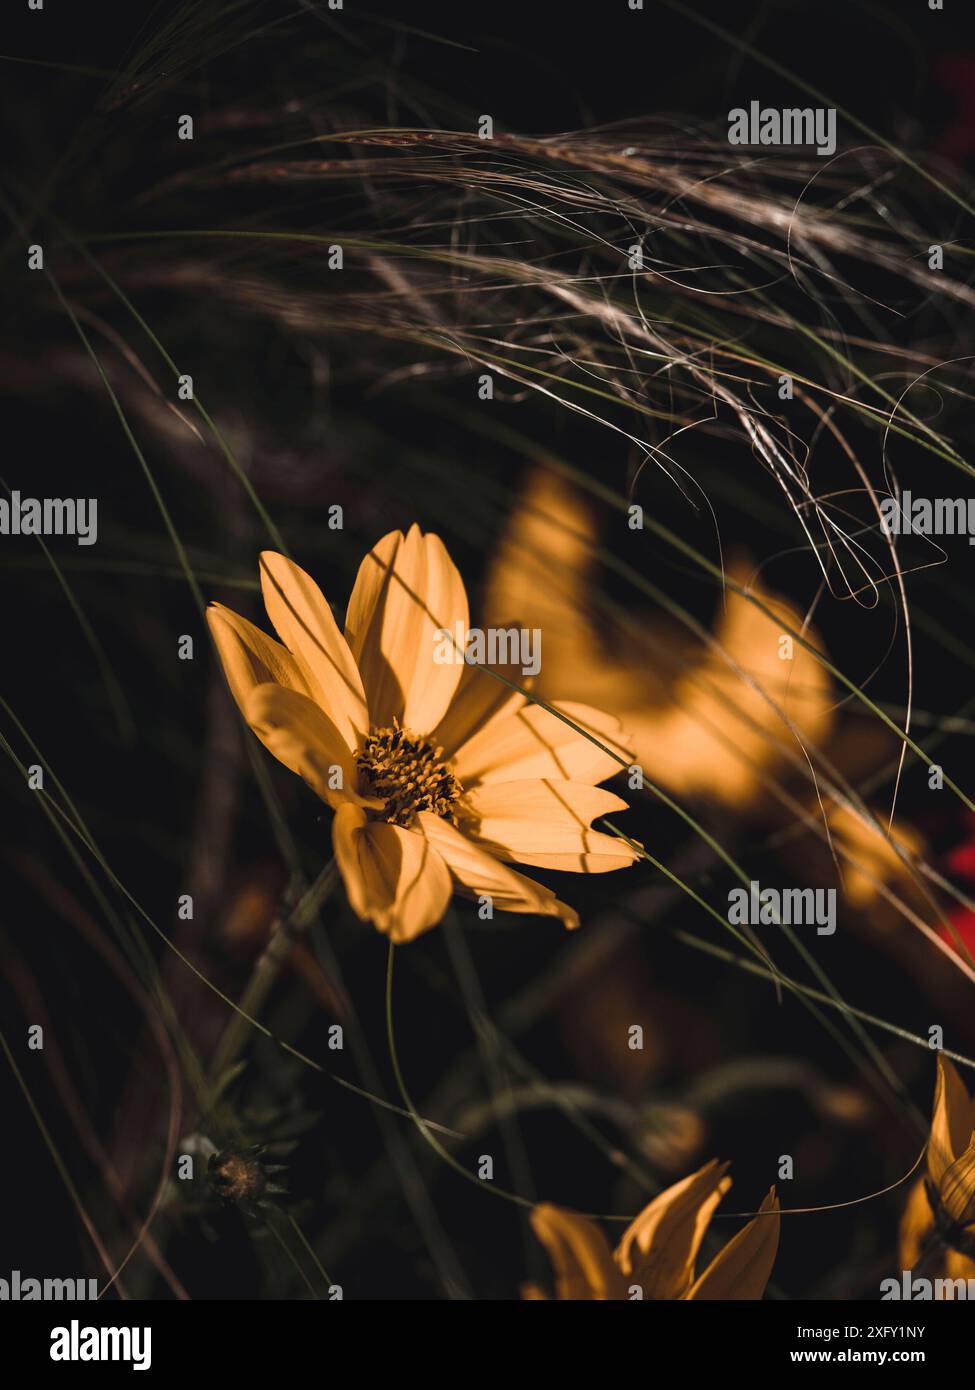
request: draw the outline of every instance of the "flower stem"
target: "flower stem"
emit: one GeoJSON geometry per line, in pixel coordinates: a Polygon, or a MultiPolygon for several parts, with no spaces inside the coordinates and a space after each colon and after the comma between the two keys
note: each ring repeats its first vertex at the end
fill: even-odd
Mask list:
{"type": "Polygon", "coordinates": [[[236,1011],[230,1019],[214,1054],[209,1073],[211,1084],[216,1085],[229,1067],[235,1062],[245,1043],[252,1019],[258,1016],[297,938],[313,919],[317,911],[330,895],[338,879],[338,868],[334,858],[327,863],[311,886],[290,911],[278,917],[272,927],[268,942],[257,960],[236,1011]]]}

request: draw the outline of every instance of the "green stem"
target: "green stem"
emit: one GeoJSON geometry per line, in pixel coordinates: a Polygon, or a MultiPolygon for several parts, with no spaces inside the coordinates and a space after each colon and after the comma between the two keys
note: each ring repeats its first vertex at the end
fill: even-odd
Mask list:
{"type": "Polygon", "coordinates": [[[317,911],[330,895],[338,879],[338,869],[334,858],[328,862],[312,885],[290,912],[278,918],[273,927],[267,944],[255,964],[250,978],[239,1003],[239,1010],[233,1014],[219,1043],[210,1067],[210,1083],[215,1085],[237,1058],[244,1045],[253,1020],[260,1013],[297,938],[313,919],[317,911]]]}

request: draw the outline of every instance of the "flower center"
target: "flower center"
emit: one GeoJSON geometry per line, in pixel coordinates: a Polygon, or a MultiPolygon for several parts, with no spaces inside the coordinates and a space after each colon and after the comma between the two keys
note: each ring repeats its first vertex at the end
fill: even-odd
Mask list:
{"type": "Polygon", "coordinates": [[[209,1166],[210,1183],[220,1196],[229,1201],[236,1202],[246,1201],[260,1196],[264,1189],[266,1180],[263,1168],[258,1159],[249,1154],[227,1152],[212,1156],[209,1166]]]}
{"type": "Polygon", "coordinates": [[[355,759],[367,782],[370,793],[386,801],[385,820],[408,828],[419,812],[430,811],[453,822],[454,809],[463,788],[447,767],[441,749],[397,726],[371,731],[355,759]]]}

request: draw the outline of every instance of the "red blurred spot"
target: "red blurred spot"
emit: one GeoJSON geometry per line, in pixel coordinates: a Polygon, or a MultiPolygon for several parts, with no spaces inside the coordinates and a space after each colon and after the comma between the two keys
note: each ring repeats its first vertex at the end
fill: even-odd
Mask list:
{"type": "Polygon", "coordinates": [[[932,73],[935,83],[956,97],[957,107],[955,115],[935,143],[936,152],[962,166],[975,152],[975,53],[954,53],[941,55],[933,61],[932,73]]]}
{"type": "Polygon", "coordinates": [[[957,936],[947,926],[939,925],[937,929],[940,938],[961,956],[958,937],[971,955],[975,958],[975,911],[960,906],[948,914],[949,921],[954,928],[957,936]]]}
{"type": "Polygon", "coordinates": [[[955,847],[947,856],[945,861],[949,872],[969,880],[975,881],[975,841],[969,841],[955,847]]]}

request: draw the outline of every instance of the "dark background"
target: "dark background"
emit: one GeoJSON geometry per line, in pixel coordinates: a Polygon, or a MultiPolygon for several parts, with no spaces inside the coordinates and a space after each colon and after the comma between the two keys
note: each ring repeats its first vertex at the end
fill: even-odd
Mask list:
{"type": "MultiPolygon", "coordinates": [[[[340,36],[329,82],[343,69],[362,83],[349,104],[380,122],[469,129],[482,111],[494,115],[498,129],[543,133],[647,118],[679,131],[695,125],[720,139],[732,106],[802,104],[793,81],[730,47],[720,36],[653,0],[631,13],[624,2],[508,5],[357,7],[330,16],[321,5],[269,5],[267,19],[301,14],[308,35],[340,36]]],[[[178,584],[93,575],[84,594],[138,718],[133,742],[115,738],[87,648],[50,575],[4,569],[5,694],[90,817],[103,848],[159,921],[169,924],[174,893],[184,890],[198,787],[194,756],[206,734],[206,656],[186,671],[170,659],[174,633],[199,632],[195,610],[178,584]]],[[[183,93],[202,103],[286,88],[293,67],[312,82],[315,60],[267,35],[253,37],[176,86],[149,117],[94,110],[102,80],[44,67],[58,62],[114,71],[169,6],[47,3],[44,13],[15,15],[12,0],[0,24],[7,188],[36,191],[51,183],[57,216],[81,232],[139,222],[127,200],[167,157],[147,140],[110,168],[96,164],[60,188],[58,163],[81,126],[169,119],[183,93]]],[[[975,44],[957,3],[941,14],[918,2],[898,5],[783,3],[694,6],[894,141],[942,161],[949,177],[968,176],[975,160],[975,44]]],[[[70,884],[88,910],[93,902],[15,777],[6,769],[4,932],[41,985],[44,1005],[102,1134],[117,1124],[139,1019],[23,869],[29,863],[70,884]]],[[[167,549],[144,481],[106,405],[55,380],[41,410],[35,393],[18,395],[17,359],[49,344],[49,312],[24,307],[20,253],[6,248],[1,270],[11,292],[3,329],[4,477],[25,493],[103,496],[99,552],[132,557],[146,536],[161,564],[167,549]]],[[[367,1233],[336,1275],[352,1297],[438,1296],[411,1225],[365,1184],[358,1211],[348,1193],[377,1160],[376,1136],[358,1100],[285,1067],[260,1046],[262,1097],[286,1108],[296,1098],[316,1123],[292,1159],[292,1190],[327,1222],[330,1202],[367,1233]],[[321,1175],[339,1168],[346,1178],[332,1189],[321,1175]]],[[[328,404],[349,443],[330,463],[321,490],[280,495],[272,510],[310,564],[316,517],[334,499],[349,510],[347,547],[329,560],[336,598],[369,539],[414,517],[433,526],[452,495],[418,495],[408,476],[378,475],[356,457],[354,421],[373,409],[388,436],[410,440],[418,421],[397,399],[373,405],[355,380],[338,385],[328,404]]],[[[5,1066],[0,1066],[0,1268],[68,1275],[87,1267],[88,1247],[51,1159],[5,1066]]],[[[427,1167],[436,1207],[482,1297],[513,1297],[524,1260],[519,1219],[503,1204],[486,1202],[461,1179],[427,1167]]],[[[317,406],[304,366],[255,337],[248,350],[201,322],[185,341],[263,412],[271,432],[303,434],[317,406]]],[[[747,1052],[749,1016],[766,994],[673,947],[654,962],[660,999],[691,997],[684,1059],[716,1060],[721,1043],[702,1034],[714,1014],[735,1021],[747,1052]]],[[[398,1012],[426,1023],[402,1048],[416,1096],[434,1086],[445,1057],[470,1045],[469,1026],[456,1009],[441,1010],[446,966],[439,944],[403,969],[398,1012]]],[[[806,1102],[785,1096],[730,1104],[714,1117],[713,1148],[735,1157],[734,1210],[755,1205],[768,1183],[768,1154],[784,1131],[808,1130],[806,1102]]],[[[193,1297],[250,1296],[269,1291],[245,1224],[235,1214],[215,1216],[221,1240],[208,1240],[190,1219],[172,1233],[169,1253],[193,1297]]],[[[588,1190],[597,1209],[628,1205],[602,1161],[567,1127],[545,1115],[528,1118],[524,1135],[550,1197],[577,1205],[588,1190]]],[[[775,1280],[793,1297],[827,1289],[838,1253],[872,1248],[857,1215],[837,1211],[785,1247],[775,1280]]],[[[245,572],[255,539],[237,528],[230,497],[177,476],[165,479],[174,508],[193,545],[245,572]]],[[[794,1200],[841,1201],[889,1182],[910,1163],[910,1141],[881,1134],[894,1145],[890,1171],[878,1172],[878,1153],[851,1139],[808,1160],[820,1179],[794,1200]]],[[[383,1070],[382,944],[345,919],[336,928],[349,956],[349,984],[383,1070]]],[[[854,945],[836,971],[841,988],[881,975],[887,1015],[922,1033],[930,1011],[905,976],[854,945]]],[[[272,890],[280,871],[256,797],[247,793],[231,856],[235,875],[257,864],[272,890]]],[[[950,711],[968,694],[971,673],[942,652],[930,653],[918,671],[918,703],[950,711]]],[[[843,1078],[843,1064],[801,1012],[792,1007],[765,1042],[787,1055],[813,1055],[826,1075],[843,1078]]],[[[19,1063],[72,1172],[86,1172],[36,1055],[16,1049],[19,1063]]],[[[522,928],[507,924],[474,943],[492,1005],[507,997],[510,948],[522,928]]],[[[543,1022],[530,1037],[531,1057],[548,1076],[566,1076],[572,1067],[559,1027],[543,1022]]],[[[311,874],[324,829],[308,799],[283,789],[311,874]]],[[[839,664],[864,660],[865,629],[846,616],[832,623],[828,639],[839,664]]],[[[519,938],[518,975],[526,980],[559,945],[558,930],[545,924],[527,945],[519,938]]],[[[6,1036],[20,1039],[25,1008],[8,980],[0,988],[6,1036]]],[[[946,850],[965,833],[960,820],[926,813],[928,835],[946,850]]],[[[930,1074],[902,1055],[920,1109],[929,1105],[930,1074]]],[[[323,1056],[325,1023],[302,1014],[304,1049],[323,1056]]],[[[745,511],[736,522],[742,538],[762,551],[763,527],[745,511]]],[[[239,991],[247,961],[223,960],[221,986],[239,991]]],[[[892,701],[902,695],[902,672],[882,673],[874,690],[892,701]]],[[[476,460],[515,482],[515,457],[476,460]]],[[[674,829],[653,823],[656,851],[666,859],[674,829]]],[[[707,617],[714,595],[688,586],[688,601],[707,617]]],[[[446,455],[465,446],[446,423],[437,444],[446,455]]],[[[473,579],[483,559],[472,546],[457,557],[473,579]]],[[[919,786],[907,783],[906,808],[920,807],[919,786]]],[[[679,1095],[680,1064],[661,1083],[679,1095]]],[[[284,1274],[275,1296],[300,1296],[284,1274]]],[[[599,889],[586,884],[590,912],[600,907],[599,889]]],[[[538,422],[564,442],[565,423],[538,422]]],[[[896,1222],[896,1198],[883,1209],[888,1229],[896,1222]]],[[[292,1019],[283,1001],[276,1016],[284,1032],[292,1019]]],[[[961,610],[962,638],[971,634],[971,612],[961,610]]]]}

